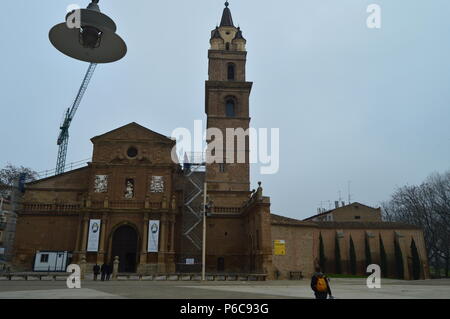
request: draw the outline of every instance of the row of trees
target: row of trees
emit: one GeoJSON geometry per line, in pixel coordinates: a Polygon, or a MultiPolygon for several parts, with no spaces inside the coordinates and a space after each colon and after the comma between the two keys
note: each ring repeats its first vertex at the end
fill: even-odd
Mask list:
{"type": "MultiPolygon", "coordinates": [[[[432,275],[448,277],[450,268],[450,171],[442,174],[436,173],[428,177],[425,182],[420,185],[406,186],[397,189],[394,193],[389,201],[382,204],[384,220],[389,221],[401,222],[419,226],[423,229],[428,258],[432,275]]],[[[419,257],[412,254],[413,260],[419,257]]]]}

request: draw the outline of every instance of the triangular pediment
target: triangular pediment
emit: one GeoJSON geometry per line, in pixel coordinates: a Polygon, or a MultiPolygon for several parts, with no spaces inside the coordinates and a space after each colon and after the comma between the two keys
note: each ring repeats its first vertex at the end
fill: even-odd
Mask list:
{"type": "Polygon", "coordinates": [[[167,143],[174,143],[174,140],[168,137],[153,131],[149,129],[134,122],[128,124],[113,130],[106,133],[92,138],[91,140],[94,144],[101,141],[151,141],[167,143]]]}

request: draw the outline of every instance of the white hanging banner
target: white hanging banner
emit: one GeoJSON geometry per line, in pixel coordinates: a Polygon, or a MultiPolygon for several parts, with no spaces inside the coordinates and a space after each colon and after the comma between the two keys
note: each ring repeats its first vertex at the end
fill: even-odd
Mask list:
{"type": "Polygon", "coordinates": [[[148,242],[148,252],[158,252],[159,235],[160,221],[158,220],[151,220],[149,221],[148,242]]]}
{"type": "Polygon", "coordinates": [[[87,251],[90,252],[98,252],[99,240],[100,236],[101,220],[99,219],[92,219],[90,220],[89,229],[89,234],[88,238],[87,251]]]}

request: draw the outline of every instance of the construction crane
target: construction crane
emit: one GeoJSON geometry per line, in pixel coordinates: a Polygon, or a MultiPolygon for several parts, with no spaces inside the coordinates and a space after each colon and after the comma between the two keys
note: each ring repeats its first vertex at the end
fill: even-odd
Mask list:
{"type": "Polygon", "coordinates": [[[60,132],[57,141],[57,145],[59,146],[56,166],[55,175],[58,175],[64,173],[66,160],[67,151],[69,136],[69,128],[79,106],[94,72],[97,65],[96,63],[90,63],[87,71],[83,81],[76,97],[71,107],[67,109],[64,119],[60,127],[60,132]]]}

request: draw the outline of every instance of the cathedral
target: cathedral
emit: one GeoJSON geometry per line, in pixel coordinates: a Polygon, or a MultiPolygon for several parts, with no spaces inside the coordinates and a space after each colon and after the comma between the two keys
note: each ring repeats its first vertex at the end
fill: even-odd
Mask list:
{"type": "MultiPolygon", "coordinates": [[[[381,264],[385,276],[398,277],[400,266],[402,279],[428,278],[429,272],[422,230],[410,225],[382,222],[380,210],[359,203],[337,204],[336,208],[303,221],[272,214],[270,197],[264,194],[262,184],[252,185],[250,181],[249,142],[246,138],[244,163],[223,163],[189,160],[181,164],[173,161],[172,154],[176,141],[133,122],[92,138],[92,159],[86,166],[51,177],[27,183],[18,214],[13,263],[18,270],[65,271],[56,267],[68,263],[85,263],[89,272],[95,264],[119,262],[119,273],[150,274],[200,273],[202,261],[204,201],[207,193],[206,232],[206,273],[260,274],[269,279],[292,279],[298,276],[310,276],[317,266],[328,272],[364,274],[368,263],[381,264]],[[58,261],[59,257],[69,259],[64,264],[58,261]]],[[[211,31],[209,55],[209,77],[205,84],[205,110],[208,128],[218,128],[226,136],[226,128],[248,129],[250,125],[250,96],[253,83],[246,80],[246,40],[241,29],[235,26],[227,1],[219,26],[211,31]]]]}

